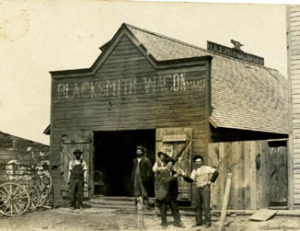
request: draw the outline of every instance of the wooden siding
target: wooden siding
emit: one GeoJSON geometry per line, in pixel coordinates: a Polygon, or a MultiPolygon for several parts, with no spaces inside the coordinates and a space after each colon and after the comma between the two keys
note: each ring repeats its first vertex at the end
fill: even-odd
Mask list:
{"type": "MultiPolygon", "coordinates": [[[[152,66],[127,36],[123,35],[118,44],[112,48],[111,53],[102,65],[93,76],[61,78],[52,78],[52,101],[51,124],[51,149],[52,163],[59,165],[62,148],[61,143],[63,135],[70,136],[73,132],[84,131],[109,131],[164,128],[165,127],[181,127],[192,128],[193,133],[192,148],[192,153],[207,153],[207,146],[209,130],[207,118],[208,108],[207,85],[208,87],[208,62],[204,62],[197,66],[172,69],[155,70],[152,66]]],[[[59,203],[63,180],[58,170],[54,170],[53,173],[56,202],[59,203]]]]}
{"type": "Polygon", "coordinates": [[[287,151],[286,142],[273,142],[277,145],[272,146],[269,142],[265,141],[251,141],[237,142],[215,143],[209,143],[209,149],[208,164],[218,169],[219,175],[217,180],[211,187],[211,207],[214,209],[219,209],[221,208],[225,187],[227,174],[230,170],[232,174],[232,180],[229,203],[229,209],[254,209],[266,208],[273,205],[287,205],[287,151]]]}
{"type": "Polygon", "coordinates": [[[0,132],[0,184],[7,182],[25,182],[34,184],[38,182],[39,176],[44,173],[49,171],[49,146],[29,140],[14,136],[4,133],[0,132]]]}
{"type": "Polygon", "coordinates": [[[300,109],[300,6],[287,6],[287,30],[288,52],[288,62],[289,84],[289,137],[290,135],[289,146],[290,159],[289,164],[289,180],[290,186],[289,191],[290,191],[289,195],[290,199],[289,207],[293,208],[295,206],[300,205],[300,181],[298,180],[300,177],[300,109]]]}

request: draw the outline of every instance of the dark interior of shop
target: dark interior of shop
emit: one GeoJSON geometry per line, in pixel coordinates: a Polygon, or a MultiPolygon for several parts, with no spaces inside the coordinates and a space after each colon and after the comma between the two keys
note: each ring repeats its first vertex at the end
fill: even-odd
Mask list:
{"type": "MultiPolygon", "coordinates": [[[[131,196],[133,195],[132,191],[131,176],[133,165],[133,159],[136,158],[136,145],[143,145],[146,149],[146,155],[154,165],[155,157],[155,130],[130,130],[128,131],[123,131],[95,132],[94,137],[95,152],[94,153],[94,166],[95,194],[101,194],[107,196],[131,196]],[[97,185],[100,181],[99,188],[97,185]]],[[[151,191],[149,196],[154,196],[154,185],[151,191]]]]}

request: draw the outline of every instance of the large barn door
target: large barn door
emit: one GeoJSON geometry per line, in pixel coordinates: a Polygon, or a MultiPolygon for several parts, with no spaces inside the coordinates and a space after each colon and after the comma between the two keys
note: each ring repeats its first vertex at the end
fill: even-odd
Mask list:
{"type": "MultiPolygon", "coordinates": [[[[192,151],[191,153],[192,141],[192,128],[160,128],[156,130],[156,159],[158,159],[157,154],[160,151],[168,152],[175,159],[179,159],[175,165],[175,170],[178,170],[180,168],[188,174],[192,173],[191,172],[191,159],[192,151]],[[184,148],[182,153],[179,158],[178,157],[178,153],[184,148]]],[[[184,181],[181,176],[178,180],[179,191],[178,200],[190,200],[191,196],[190,184],[184,181]]]]}
{"type": "Polygon", "coordinates": [[[65,185],[67,185],[68,171],[68,167],[69,163],[73,158],[74,160],[74,156],[73,154],[74,150],[79,149],[83,152],[82,156],[82,160],[86,161],[88,168],[87,178],[89,187],[90,190],[85,189],[84,197],[89,197],[91,196],[91,192],[93,192],[93,177],[89,174],[93,173],[93,166],[91,163],[92,159],[91,150],[91,137],[90,132],[76,131],[77,132],[72,132],[72,136],[64,136],[62,140],[61,162],[63,177],[65,185]]]}

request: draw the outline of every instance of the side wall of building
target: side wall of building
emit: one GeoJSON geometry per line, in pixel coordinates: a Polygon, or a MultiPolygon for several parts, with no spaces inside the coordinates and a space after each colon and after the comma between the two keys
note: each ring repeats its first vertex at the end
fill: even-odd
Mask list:
{"type": "Polygon", "coordinates": [[[34,184],[33,180],[36,176],[41,174],[43,172],[49,172],[49,146],[39,143],[4,133],[0,133],[0,183],[3,183],[11,181],[16,182],[29,182],[34,184]]]}
{"type": "Polygon", "coordinates": [[[287,7],[287,30],[288,52],[288,62],[289,84],[289,151],[289,207],[291,208],[300,206],[300,7],[295,5],[293,7],[292,5],[287,7]]]}

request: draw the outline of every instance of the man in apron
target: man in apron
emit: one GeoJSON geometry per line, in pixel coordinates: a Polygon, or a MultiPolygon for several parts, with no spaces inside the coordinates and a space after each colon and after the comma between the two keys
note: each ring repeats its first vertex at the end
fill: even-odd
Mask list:
{"type": "Polygon", "coordinates": [[[82,151],[78,149],[77,149],[72,153],[75,155],[75,159],[71,160],[69,163],[68,179],[68,183],[70,187],[71,205],[73,209],[82,208],[83,208],[83,203],[82,205],[83,197],[83,190],[85,185],[87,185],[87,165],[85,161],[81,159],[82,151]]]}
{"type": "Polygon", "coordinates": [[[160,211],[161,220],[161,224],[164,230],[167,228],[167,208],[169,205],[174,221],[174,227],[180,227],[185,228],[181,220],[179,211],[176,200],[178,195],[178,185],[177,178],[179,175],[173,169],[175,162],[175,160],[171,158],[167,158],[165,153],[160,152],[159,155],[165,161],[161,162],[162,167],[158,161],[156,166],[153,167],[157,174],[156,173],[157,179],[156,177],[157,182],[156,189],[156,204],[160,211]]]}

